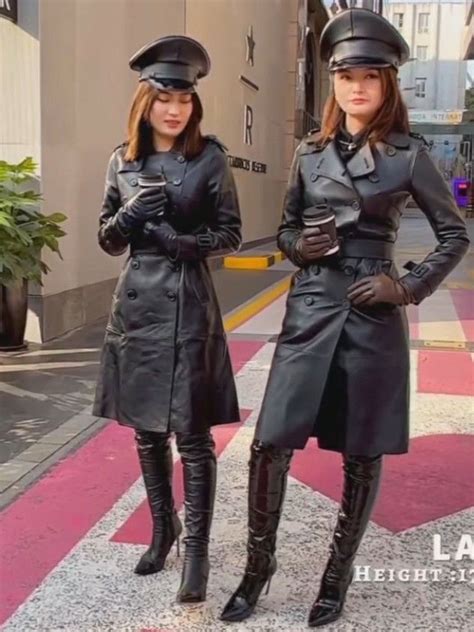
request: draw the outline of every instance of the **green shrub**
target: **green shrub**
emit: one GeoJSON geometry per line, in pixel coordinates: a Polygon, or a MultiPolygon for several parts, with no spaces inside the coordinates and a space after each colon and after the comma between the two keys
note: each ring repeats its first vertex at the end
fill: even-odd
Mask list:
{"type": "Polygon", "coordinates": [[[0,160],[0,284],[7,285],[23,279],[32,280],[42,284],[41,276],[49,271],[48,267],[41,259],[41,252],[44,247],[56,252],[60,258],[59,239],[66,234],[59,225],[68,218],[62,213],[56,213],[46,216],[38,210],[42,195],[26,188],[29,182],[36,172],[36,165],[32,158],[28,157],[18,164],[12,164],[0,160]]]}

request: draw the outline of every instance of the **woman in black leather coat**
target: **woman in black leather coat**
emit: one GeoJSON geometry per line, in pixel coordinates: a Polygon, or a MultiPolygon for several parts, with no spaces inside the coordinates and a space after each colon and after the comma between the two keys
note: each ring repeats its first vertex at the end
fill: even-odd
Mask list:
{"type": "Polygon", "coordinates": [[[320,590],[309,616],[309,627],[321,626],[340,617],[352,574],[352,565],[377,496],[383,454],[400,454],[408,451],[409,373],[409,337],[404,305],[418,303],[433,292],[464,255],[469,245],[465,227],[448,187],[433,164],[423,141],[409,134],[408,117],[397,84],[397,69],[410,55],[404,39],[384,18],[367,10],[356,8],[341,12],[327,24],[321,38],[321,55],[329,63],[333,91],[327,102],[320,133],[310,135],[297,148],[290,176],[278,238],[279,248],[300,268],[293,280],[250,455],[248,556],[244,578],[220,617],[226,621],[240,621],[252,613],[262,589],[276,571],[275,544],[292,450],[303,448],[310,436],[317,436],[319,447],[342,453],[344,477],[342,501],[320,590]],[[438,241],[437,249],[418,264],[407,262],[408,273],[399,279],[392,257],[401,215],[411,194],[428,219],[438,241]],[[338,239],[335,243],[317,227],[303,227],[303,209],[325,203],[334,211],[338,239]],[[328,254],[339,242],[339,253],[328,254]]]}
{"type": "Polygon", "coordinates": [[[153,522],[152,543],[140,560],[134,572],[144,575],[161,571],[170,548],[183,530],[173,504],[170,435],[174,431],[184,470],[186,546],[179,602],[204,601],[209,570],[208,547],[216,485],[216,459],[210,426],[240,420],[236,391],[221,314],[206,261],[206,255],[237,251],[241,243],[241,222],[236,190],[223,146],[215,137],[202,137],[199,128],[203,106],[194,90],[197,80],[209,72],[209,59],[202,45],[187,37],[165,37],[142,48],[130,61],[131,68],[140,72],[140,82],[130,111],[128,142],[114,150],[108,168],[104,200],[100,217],[99,244],[108,254],[119,255],[131,248],[115,291],[103,349],[94,413],[135,429],[137,448],[153,522]],[[143,187],[144,175],[152,176],[151,186],[143,187]],[[156,182],[156,175],[165,177],[165,187],[156,182]]]}

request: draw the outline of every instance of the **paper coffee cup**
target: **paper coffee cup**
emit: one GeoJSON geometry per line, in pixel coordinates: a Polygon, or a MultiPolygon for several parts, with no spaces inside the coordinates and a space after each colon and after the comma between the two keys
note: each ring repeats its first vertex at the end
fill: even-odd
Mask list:
{"type": "MultiPolygon", "coordinates": [[[[316,206],[308,208],[303,211],[303,220],[304,226],[310,228],[317,227],[324,233],[328,234],[332,242],[337,241],[337,234],[334,213],[325,205],[316,206]]],[[[337,244],[327,252],[325,256],[336,253],[339,249],[339,244],[337,244]]]]}
{"type": "Polygon", "coordinates": [[[154,187],[160,187],[166,185],[166,181],[165,177],[161,174],[149,174],[143,173],[138,176],[138,183],[141,188],[154,187]]]}

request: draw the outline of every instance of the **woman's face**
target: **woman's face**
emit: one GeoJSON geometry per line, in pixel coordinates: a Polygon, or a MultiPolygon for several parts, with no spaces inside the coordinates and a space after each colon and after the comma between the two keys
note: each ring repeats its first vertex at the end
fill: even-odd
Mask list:
{"type": "Polygon", "coordinates": [[[376,69],[366,68],[350,68],[336,71],[334,75],[334,92],[337,103],[346,114],[367,122],[371,120],[381,107],[383,100],[382,82],[380,71],[376,69]]]}
{"type": "Polygon", "coordinates": [[[158,96],[151,107],[149,121],[155,133],[161,136],[175,139],[183,132],[190,118],[193,109],[192,94],[185,92],[175,92],[159,91],[158,96]]]}

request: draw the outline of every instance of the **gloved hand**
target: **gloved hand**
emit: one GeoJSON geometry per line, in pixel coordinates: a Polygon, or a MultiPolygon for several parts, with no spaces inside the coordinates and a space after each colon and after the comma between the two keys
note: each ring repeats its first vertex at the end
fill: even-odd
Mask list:
{"type": "Polygon", "coordinates": [[[121,207],[117,214],[116,219],[119,228],[124,234],[128,234],[133,229],[142,226],[146,221],[156,217],[164,212],[167,201],[167,197],[163,187],[148,187],[142,189],[121,207]]]}
{"type": "Polygon", "coordinates": [[[387,303],[395,305],[407,305],[412,301],[408,290],[403,284],[383,273],[377,275],[366,277],[351,285],[348,289],[348,299],[355,305],[373,305],[379,303],[387,303]]]}
{"type": "Polygon", "coordinates": [[[159,249],[172,258],[176,258],[178,254],[179,248],[178,234],[172,226],[167,221],[163,220],[159,223],[156,223],[152,221],[148,221],[144,224],[143,233],[148,238],[152,239],[159,249]]]}
{"type": "Polygon", "coordinates": [[[302,261],[305,262],[313,261],[323,257],[327,252],[337,244],[337,242],[332,242],[328,234],[324,233],[317,227],[313,227],[309,228],[304,228],[296,244],[296,250],[297,254],[302,261]]]}

